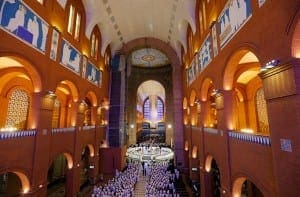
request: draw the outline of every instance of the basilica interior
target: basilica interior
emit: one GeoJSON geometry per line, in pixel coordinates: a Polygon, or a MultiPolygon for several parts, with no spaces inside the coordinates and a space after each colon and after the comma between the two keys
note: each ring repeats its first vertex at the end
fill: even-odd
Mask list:
{"type": "Polygon", "coordinates": [[[83,196],[144,196],[263,197],[300,196],[300,96],[300,0],[114,0],[0,0],[0,196],[66,197],[83,196]]]}

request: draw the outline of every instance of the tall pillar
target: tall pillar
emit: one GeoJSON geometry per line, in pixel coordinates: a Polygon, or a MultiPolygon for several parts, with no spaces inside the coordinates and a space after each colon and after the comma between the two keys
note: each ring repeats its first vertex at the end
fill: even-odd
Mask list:
{"type": "Polygon", "coordinates": [[[180,169],[187,167],[188,166],[182,166],[185,164],[184,159],[185,161],[184,154],[185,154],[184,149],[184,139],[183,118],[183,107],[182,102],[183,104],[182,91],[182,73],[181,66],[177,65],[173,65],[172,79],[173,83],[173,107],[174,105],[173,111],[174,115],[173,116],[173,129],[174,143],[174,147],[176,158],[176,166],[180,169]]]}
{"type": "Polygon", "coordinates": [[[295,59],[276,67],[275,67],[260,74],[263,81],[263,86],[267,107],[270,130],[270,134],[272,145],[271,144],[272,149],[274,169],[274,173],[277,191],[276,192],[277,196],[299,196],[300,174],[299,168],[300,164],[300,140],[299,136],[300,126],[300,81],[300,63],[299,59],[295,59]]]}
{"type": "Polygon", "coordinates": [[[34,115],[36,119],[31,118],[30,125],[36,125],[37,134],[36,134],[34,154],[33,163],[33,168],[30,193],[31,196],[46,196],[47,190],[47,174],[49,166],[50,149],[50,145],[52,128],[52,114],[53,110],[54,98],[49,95],[42,93],[33,93],[31,103],[32,103],[31,110],[32,111],[31,115],[34,115]]]}

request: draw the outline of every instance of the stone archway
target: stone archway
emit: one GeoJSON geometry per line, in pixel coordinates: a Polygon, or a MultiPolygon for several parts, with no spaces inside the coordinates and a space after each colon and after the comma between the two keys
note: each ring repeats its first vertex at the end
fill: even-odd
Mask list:
{"type": "Polygon", "coordinates": [[[183,66],[182,68],[181,62],[175,50],[171,46],[164,42],[158,39],[152,38],[140,38],[130,41],[123,46],[121,50],[121,54],[124,54],[127,58],[132,51],[139,48],[146,47],[157,49],[165,53],[170,61],[172,68],[172,78],[173,108],[173,122],[172,120],[174,135],[174,145],[176,152],[175,151],[177,165],[179,168],[184,167],[184,149],[183,151],[184,145],[183,124],[183,120],[182,97],[182,72],[183,66]]]}

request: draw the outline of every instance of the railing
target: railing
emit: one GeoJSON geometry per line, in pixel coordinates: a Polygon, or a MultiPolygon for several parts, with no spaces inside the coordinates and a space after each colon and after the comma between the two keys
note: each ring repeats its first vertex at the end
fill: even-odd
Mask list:
{"type": "Polygon", "coordinates": [[[192,126],[192,130],[201,130],[201,127],[192,126]]]}
{"type": "Polygon", "coordinates": [[[219,134],[218,130],[213,128],[204,127],[203,131],[204,129],[204,132],[217,135],[219,134]]]}
{"type": "Polygon", "coordinates": [[[69,127],[67,128],[54,128],[52,129],[52,133],[59,133],[70,132],[74,132],[75,131],[75,127],[69,127]]]}
{"type": "Polygon", "coordinates": [[[269,146],[271,146],[271,141],[269,137],[268,136],[264,136],[252,134],[244,133],[235,132],[229,131],[231,132],[228,132],[229,137],[239,139],[237,140],[246,141],[253,143],[269,146]]]}
{"type": "Polygon", "coordinates": [[[9,132],[3,131],[5,132],[0,132],[0,139],[7,139],[18,138],[22,137],[35,136],[36,134],[36,130],[25,130],[23,131],[17,131],[9,132]]]}
{"type": "Polygon", "coordinates": [[[95,125],[91,125],[87,126],[83,126],[82,129],[82,130],[87,131],[88,130],[95,129],[95,125]]]}

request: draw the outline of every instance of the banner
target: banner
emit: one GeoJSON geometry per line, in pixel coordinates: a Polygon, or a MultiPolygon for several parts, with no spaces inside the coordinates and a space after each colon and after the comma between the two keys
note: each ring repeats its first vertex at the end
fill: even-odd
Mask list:
{"type": "Polygon", "coordinates": [[[88,62],[86,74],[87,75],[86,79],[92,83],[98,86],[101,85],[100,82],[100,71],[96,66],[89,62],[88,62]]]}
{"type": "Polygon", "coordinates": [[[80,74],[80,66],[81,56],[80,52],[76,49],[69,43],[64,39],[62,41],[61,59],[60,63],[64,66],[70,69],[78,74],[80,74]]]}
{"type": "Polygon", "coordinates": [[[45,54],[45,49],[47,36],[48,32],[48,24],[43,20],[36,14],[24,3],[18,0],[0,0],[0,28],[11,34],[21,40],[25,43],[30,45],[32,47],[45,54]]]}
{"type": "Polygon", "coordinates": [[[228,42],[238,31],[247,21],[252,15],[251,3],[250,0],[229,0],[225,6],[218,19],[219,36],[220,44],[221,48],[223,48],[228,42]]]}

